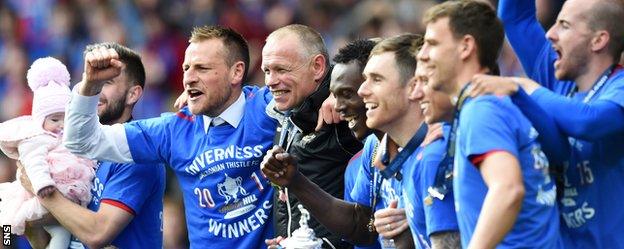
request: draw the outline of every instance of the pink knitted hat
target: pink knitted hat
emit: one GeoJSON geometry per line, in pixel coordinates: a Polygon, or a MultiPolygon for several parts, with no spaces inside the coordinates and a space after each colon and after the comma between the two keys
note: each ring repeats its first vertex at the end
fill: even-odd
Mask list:
{"type": "Polygon", "coordinates": [[[27,73],[27,78],[28,84],[34,93],[32,109],[32,114],[33,118],[37,124],[43,125],[46,116],[59,112],[65,112],[65,109],[70,99],[70,75],[65,65],[57,59],[50,57],[44,57],[36,60],[31,66],[27,73]]]}

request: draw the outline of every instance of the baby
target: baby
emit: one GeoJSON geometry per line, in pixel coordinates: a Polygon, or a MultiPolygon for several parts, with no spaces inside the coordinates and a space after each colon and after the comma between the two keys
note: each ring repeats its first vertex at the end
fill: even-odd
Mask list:
{"type": "MultiPolygon", "coordinates": [[[[65,149],[61,143],[65,109],[70,99],[69,80],[69,74],[64,64],[54,58],[46,57],[35,61],[27,73],[28,84],[34,93],[32,108],[32,116],[24,116],[13,119],[0,124],[0,149],[9,157],[20,161],[32,184],[33,192],[40,197],[45,197],[51,194],[56,187],[64,196],[84,206],[88,204],[91,198],[90,191],[95,166],[94,162],[75,156],[65,149]]],[[[37,197],[31,195],[18,180],[13,182],[0,184],[0,225],[11,225],[14,233],[20,235],[24,233],[25,222],[40,219],[48,212],[39,202],[37,197]]],[[[46,231],[51,234],[51,240],[47,248],[67,248],[69,244],[71,235],[66,230],[59,226],[45,226],[46,231]]]]}

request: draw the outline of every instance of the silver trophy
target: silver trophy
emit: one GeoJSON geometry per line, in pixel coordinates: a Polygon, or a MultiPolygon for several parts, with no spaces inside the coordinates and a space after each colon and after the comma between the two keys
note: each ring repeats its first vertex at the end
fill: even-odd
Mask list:
{"type": "Polygon", "coordinates": [[[280,245],[287,249],[320,249],[322,245],[322,240],[317,238],[316,237],[314,231],[310,228],[309,228],[307,223],[310,218],[310,214],[302,205],[298,205],[301,215],[299,223],[300,227],[294,231],[291,237],[287,238],[280,243],[280,245]]]}

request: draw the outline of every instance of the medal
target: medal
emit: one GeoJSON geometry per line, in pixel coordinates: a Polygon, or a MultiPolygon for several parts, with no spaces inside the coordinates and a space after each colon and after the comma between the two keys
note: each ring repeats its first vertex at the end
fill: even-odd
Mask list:
{"type": "Polygon", "coordinates": [[[433,201],[432,197],[430,196],[432,195],[427,195],[424,199],[424,204],[425,206],[429,206],[432,205],[433,201]]]}
{"type": "Polygon", "coordinates": [[[369,223],[367,225],[368,231],[372,233],[373,231],[374,233],[374,218],[370,218],[369,223]]]}
{"type": "MultiPolygon", "coordinates": [[[[440,193],[437,188],[429,187],[427,190],[429,194],[427,197],[431,198],[432,197],[438,198],[439,200],[443,200],[445,196],[445,194],[440,193]]],[[[443,189],[448,191],[448,189],[447,188],[443,189]]]]}
{"type": "Polygon", "coordinates": [[[380,189],[381,185],[382,177],[375,173],[375,167],[373,163],[376,159],[378,148],[379,143],[380,142],[376,143],[372,153],[372,157],[370,165],[370,194],[371,210],[370,217],[369,221],[367,225],[368,231],[372,233],[375,231],[374,222],[374,208],[376,207],[380,189]]]}

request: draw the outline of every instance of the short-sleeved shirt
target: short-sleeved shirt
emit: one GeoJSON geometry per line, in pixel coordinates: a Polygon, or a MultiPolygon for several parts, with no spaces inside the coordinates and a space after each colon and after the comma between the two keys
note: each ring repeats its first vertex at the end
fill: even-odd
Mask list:
{"type": "Polygon", "coordinates": [[[246,101],[242,119],[236,128],[228,123],[211,127],[206,131],[203,117],[192,115],[186,107],[174,115],[128,123],[125,128],[131,154],[134,161],[147,163],[164,162],[171,166],[177,176],[183,193],[187,225],[191,248],[266,248],[264,240],[273,237],[272,218],[272,201],[273,189],[260,171],[260,164],[267,150],[271,148],[277,122],[265,113],[265,108],[272,97],[268,88],[244,87],[243,91],[246,101]]]}
{"type": "MultiPolygon", "coordinates": [[[[345,171],[345,185],[344,200],[348,202],[354,202],[351,196],[351,192],[354,186],[357,179],[358,174],[362,165],[362,156],[363,150],[362,150],[353,156],[348,165],[345,171]]],[[[368,246],[354,246],[354,249],[377,249],[381,247],[378,241],[376,241],[375,244],[368,246]]]]}
{"type": "Polygon", "coordinates": [[[403,192],[403,196],[407,219],[412,233],[412,237],[417,248],[431,248],[430,237],[431,235],[438,232],[456,232],[459,230],[455,212],[453,192],[449,191],[442,200],[430,196],[428,192],[429,187],[433,186],[440,163],[445,155],[447,140],[450,130],[449,125],[443,125],[444,137],[435,141],[424,147],[419,147],[413,155],[404,164],[402,170],[405,173],[402,181],[403,192]]]}
{"type": "Polygon", "coordinates": [[[518,159],[525,189],[525,193],[521,209],[510,231],[505,236],[497,248],[555,248],[560,246],[559,223],[559,214],[555,204],[556,196],[556,187],[554,181],[549,174],[549,164],[536,139],[538,134],[528,121],[508,97],[483,96],[472,100],[467,100],[460,115],[456,146],[454,187],[457,215],[463,247],[466,247],[472,238],[488,188],[485,183],[477,166],[470,161],[475,157],[485,155],[490,152],[503,151],[510,153],[518,159]]]}
{"type": "MultiPolygon", "coordinates": [[[[355,183],[351,192],[351,199],[355,202],[372,208],[373,213],[374,212],[388,207],[393,200],[398,201],[398,207],[403,208],[403,202],[401,196],[402,189],[400,183],[396,178],[384,179],[376,168],[372,167],[373,158],[379,150],[379,141],[375,135],[371,134],[366,138],[361,158],[361,165],[355,183]],[[375,195],[377,200],[374,207],[372,207],[372,199],[371,195],[375,195]],[[378,185],[380,190],[376,191],[378,185]]],[[[379,236],[379,242],[382,248],[390,248],[393,243],[379,236]]]]}
{"type": "MultiPolygon", "coordinates": [[[[416,248],[430,248],[429,235],[440,231],[457,230],[452,197],[441,202],[437,201],[430,207],[426,207],[419,199],[424,199],[423,193],[426,193],[429,186],[435,179],[435,169],[425,168],[424,163],[429,160],[440,162],[443,148],[438,151],[440,144],[437,140],[434,147],[425,150],[421,147],[414,151],[408,158],[401,168],[402,180],[400,181],[395,178],[383,179],[380,191],[379,199],[374,209],[379,210],[388,206],[392,200],[398,200],[398,207],[405,208],[408,221],[416,248]],[[431,158],[424,160],[422,154],[431,154],[431,158]]],[[[368,206],[372,205],[370,196],[371,188],[375,189],[376,183],[373,179],[383,178],[377,168],[370,168],[374,152],[379,143],[376,137],[370,137],[365,141],[361,170],[351,196],[355,202],[368,206]]],[[[436,163],[433,167],[438,168],[436,163]]]]}
{"type": "Polygon", "coordinates": [[[133,215],[131,222],[118,234],[111,244],[119,248],[161,248],[163,239],[162,215],[163,209],[163,199],[166,175],[164,165],[156,164],[123,164],[108,162],[101,162],[97,168],[91,191],[93,197],[87,208],[97,213],[103,203],[115,206],[133,215]]]}

